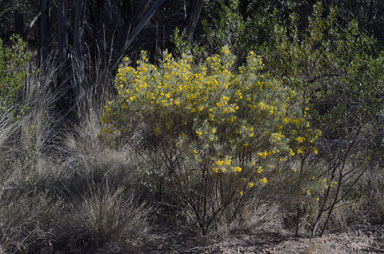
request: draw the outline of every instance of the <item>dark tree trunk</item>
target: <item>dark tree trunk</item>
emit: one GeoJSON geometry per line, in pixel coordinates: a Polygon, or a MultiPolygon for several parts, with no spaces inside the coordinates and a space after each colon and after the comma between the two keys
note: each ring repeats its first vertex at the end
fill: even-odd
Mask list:
{"type": "Polygon", "coordinates": [[[48,20],[47,9],[47,0],[40,0],[40,10],[41,14],[40,19],[40,52],[42,68],[44,72],[46,72],[47,64],[47,31],[48,23],[47,25],[48,20]]]}
{"type": "Polygon", "coordinates": [[[71,72],[69,58],[68,32],[67,19],[67,11],[66,0],[59,0],[57,13],[58,19],[58,35],[59,57],[60,61],[59,62],[57,79],[54,88],[53,94],[57,94],[58,97],[54,106],[53,111],[54,118],[58,121],[56,125],[56,132],[60,129],[64,123],[68,118],[73,118],[70,111],[72,111],[71,107],[73,103],[73,87],[71,83],[72,79],[70,77],[71,72]]]}
{"type": "Polygon", "coordinates": [[[156,0],[152,5],[145,13],[144,15],[138,22],[131,32],[127,30],[127,33],[125,41],[123,46],[117,55],[117,57],[115,61],[112,69],[116,69],[121,60],[133,42],[136,37],[142,30],[151,19],[160,6],[166,1],[164,0],[156,0]]]}
{"type": "Polygon", "coordinates": [[[23,40],[25,40],[24,25],[24,18],[23,14],[20,14],[18,10],[15,10],[14,14],[15,24],[15,33],[19,34],[23,40]]]}
{"type": "Polygon", "coordinates": [[[67,22],[66,11],[65,0],[59,0],[58,3],[58,10],[57,14],[58,18],[58,35],[59,43],[58,41],[59,47],[59,52],[60,62],[64,64],[67,60],[68,56],[68,37],[67,22]]]}
{"type": "Polygon", "coordinates": [[[191,41],[198,22],[203,5],[204,1],[202,0],[194,0],[192,4],[192,8],[191,13],[188,20],[187,27],[186,25],[187,31],[187,35],[189,40],[191,41]]]}
{"type": "Polygon", "coordinates": [[[74,44],[75,54],[74,71],[75,93],[75,103],[77,104],[80,97],[80,91],[83,84],[84,78],[84,58],[83,35],[83,24],[84,14],[85,0],[77,0],[75,15],[74,28],[74,44]]]}

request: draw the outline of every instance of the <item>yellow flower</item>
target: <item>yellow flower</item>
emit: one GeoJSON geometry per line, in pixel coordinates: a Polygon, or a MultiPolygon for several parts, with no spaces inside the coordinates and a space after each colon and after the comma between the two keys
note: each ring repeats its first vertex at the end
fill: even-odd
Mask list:
{"type": "Polygon", "coordinates": [[[311,192],[308,188],[306,191],[308,196],[312,195],[311,194],[311,192]]]}
{"type": "Polygon", "coordinates": [[[158,127],[156,129],[155,127],[154,133],[157,135],[161,134],[161,129],[162,128],[158,127]]]}
{"type": "Polygon", "coordinates": [[[297,151],[298,154],[300,154],[304,153],[305,149],[305,147],[300,147],[297,151]]]}
{"type": "Polygon", "coordinates": [[[260,182],[264,184],[267,183],[267,177],[266,179],[265,177],[261,179],[260,182]]]}
{"type": "Polygon", "coordinates": [[[201,131],[196,131],[196,134],[199,136],[203,135],[203,132],[201,131]]]}
{"type": "Polygon", "coordinates": [[[217,133],[216,132],[216,128],[213,128],[212,131],[213,134],[217,133]]]}
{"type": "Polygon", "coordinates": [[[300,143],[301,143],[306,139],[303,137],[298,137],[294,139],[296,141],[300,143]]]}
{"type": "Polygon", "coordinates": [[[317,155],[318,153],[318,152],[317,148],[313,148],[313,153],[317,155]]]}
{"type": "Polygon", "coordinates": [[[223,162],[225,163],[223,164],[227,165],[231,165],[232,161],[233,160],[229,159],[223,162]]]}
{"type": "Polygon", "coordinates": [[[240,173],[242,170],[242,168],[237,166],[238,167],[232,167],[232,169],[235,173],[236,172],[240,173]]]}
{"type": "Polygon", "coordinates": [[[258,155],[263,158],[265,159],[268,155],[268,152],[266,151],[262,152],[259,152],[258,155]]]}
{"type": "Polygon", "coordinates": [[[230,54],[230,51],[227,46],[225,46],[221,48],[221,52],[225,54],[226,55],[230,54]]]}
{"type": "Polygon", "coordinates": [[[249,182],[248,184],[251,189],[254,185],[254,183],[253,182],[249,182]]]}
{"type": "Polygon", "coordinates": [[[293,151],[290,147],[290,151],[289,154],[290,156],[294,156],[295,155],[295,151],[294,153],[293,151]]]}
{"type": "Polygon", "coordinates": [[[222,166],[224,162],[222,160],[218,160],[217,162],[216,160],[216,164],[219,166],[222,166]]]}
{"type": "Polygon", "coordinates": [[[240,196],[243,196],[243,191],[240,191],[240,196]]]}
{"type": "Polygon", "coordinates": [[[259,174],[260,174],[264,171],[263,170],[262,166],[259,166],[257,172],[259,174]]]}

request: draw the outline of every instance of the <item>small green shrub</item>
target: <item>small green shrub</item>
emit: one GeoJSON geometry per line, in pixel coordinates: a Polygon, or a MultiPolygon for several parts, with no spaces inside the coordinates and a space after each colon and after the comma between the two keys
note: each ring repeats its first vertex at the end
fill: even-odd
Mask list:
{"type": "Polygon", "coordinates": [[[128,57],[118,70],[115,84],[119,96],[105,106],[103,137],[115,141],[132,146],[142,158],[152,162],[153,168],[152,173],[162,179],[165,191],[174,192],[177,204],[182,206],[186,216],[191,219],[205,234],[210,226],[219,218],[223,216],[229,220],[237,216],[237,210],[253,191],[263,187],[271,177],[287,167],[287,162],[296,156],[317,153],[314,143],[321,133],[311,128],[310,123],[304,120],[308,110],[300,93],[283,85],[263,72],[262,58],[250,52],[247,58],[247,64],[238,68],[234,67],[235,58],[227,47],[223,47],[220,54],[208,57],[200,64],[194,64],[192,56],[184,54],[178,59],[174,59],[171,54],[165,54],[163,61],[157,66],[149,63],[144,51],[135,68],[130,66],[128,57]]]}
{"type": "Polygon", "coordinates": [[[18,36],[13,36],[11,39],[12,44],[10,47],[6,47],[0,38],[0,113],[8,112],[10,110],[14,111],[14,116],[20,116],[23,112],[24,108],[20,106],[16,106],[18,93],[23,86],[27,73],[27,64],[30,59],[26,51],[26,45],[18,36]]]}

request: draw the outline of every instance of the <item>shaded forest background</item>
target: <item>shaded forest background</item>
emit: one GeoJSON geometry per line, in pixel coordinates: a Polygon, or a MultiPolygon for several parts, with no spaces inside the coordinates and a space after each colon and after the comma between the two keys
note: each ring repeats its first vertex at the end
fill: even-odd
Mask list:
{"type": "MultiPolygon", "coordinates": [[[[12,34],[19,34],[23,40],[27,42],[27,51],[32,55],[40,70],[44,71],[49,61],[59,68],[57,79],[49,88],[53,92],[61,94],[51,112],[57,120],[53,128],[61,128],[64,123],[79,124],[77,104],[83,100],[84,93],[92,93],[96,97],[102,95],[104,90],[111,91],[111,87],[102,82],[113,77],[123,57],[128,56],[134,60],[138,58],[141,50],[148,50],[153,60],[159,59],[165,49],[177,52],[177,46],[173,37],[176,31],[185,31],[184,39],[192,44],[202,46],[207,54],[216,53],[221,46],[230,45],[238,57],[244,57],[250,49],[266,49],[273,44],[271,33],[273,29],[273,15],[283,22],[288,24],[290,13],[297,13],[300,17],[298,26],[304,31],[308,24],[308,17],[312,14],[314,1],[258,1],[254,0],[236,1],[173,0],[143,1],[119,1],[115,0],[81,1],[50,0],[42,1],[13,1],[1,0],[0,27],[0,38],[7,42],[12,34]],[[94,75],[97,62],[98,75],[94,75]]],[[[384,5],[383,1],[367,0],[341,1],[322,1],[326,13],[332,5],[340,10],[337,22],[341,28],[354,19],[358,21],[360,31],[374,36],[377,40],[376,48],[380,50],[384,42],[384,33],[381,28],[384,24],[384,5]]]]}
{"type": "MultiPolygon", "coordinates": [[[[32,54],[40,69],[44,70],[49,60],[60,68],[53,90],[64,94],[58,101],[54,111],[73,123],[78,122],[75,105],[85,91],[90,91],[97,96],[101,94],[103,89],[111,89],[94,79],[107,79],[113,76],[122,58],[127,55],[132,59],[137,59],[141,50],[148,50],[152,59],[158,59],[164,50],[177,51],[173,36],[176,30],[185,32],[183,39],[203,47],[207,54],[217,53],[219,48],[225,44],[231,45],[237,56],[242,57],[251,49],[259,49],[273,44],[271,33],[273,29],[273,14],[282,22],[288,23],[290,13],[297,13],[300,17],[298,25],[302,31],[308,26],[308,17],[312,14],[314,1],[223,1],[186,0],[166,1],[120,1],[116,0],[80,1],[49,0],[43,1],[13,1],[1,0],[0,36],[6,43],[12,34],[19,34],[23,40],[27,42],[27,51],[32,54]],[[97,62],[102,72],[93,76],[92,64],[97,62]],[[224,35],[218,33],[229,33],[224,35]]],[[[360,31],[371,35],[377,39],[376,48],[380,50],[384,42],[384,33],[381,28],[384,24],[384,2],[375,0],[331,1],[323,0],[323,5],[326,13],[331,6],[338,7],[339,13],[337,23],[341,28],[354,19],[358,21],[360,31]]]]}

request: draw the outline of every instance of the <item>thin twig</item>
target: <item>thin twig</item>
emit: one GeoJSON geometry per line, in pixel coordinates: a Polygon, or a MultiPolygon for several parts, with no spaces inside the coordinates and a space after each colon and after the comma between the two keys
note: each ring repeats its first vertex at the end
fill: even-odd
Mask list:
{"type": "Polygon", "coordinates": [[[364,244],[358,244],[361,246],[367,248],[372,249],[376,251],[384,253],[384,249],[382,249],[372,246],[364,244]]]}

